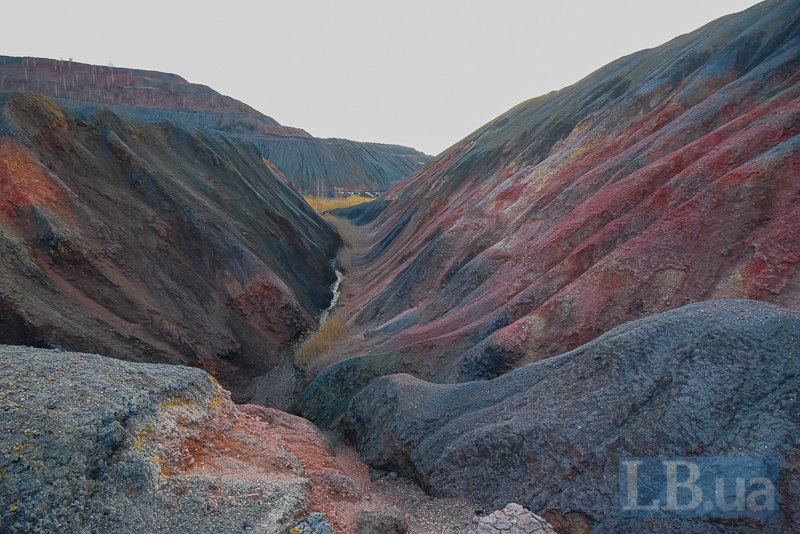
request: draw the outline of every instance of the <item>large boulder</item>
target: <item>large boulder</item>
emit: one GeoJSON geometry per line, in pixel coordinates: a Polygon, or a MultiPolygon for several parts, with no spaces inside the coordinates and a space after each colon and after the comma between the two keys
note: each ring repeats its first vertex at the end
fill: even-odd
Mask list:
{"type": "Polygon", "coordinates": [[[94,355],[0,345],[0,532],[125,532],[235,532],[284,533],[303,517],[318,518],[323,514],[329,530],[348,533],[355,528],[355,518],[362,512],[384,504],[379,496],[371,498],[349,472],[367,471],[365,466],[349,461],[350,471],[343,470],[326,438],[308,421],[273,409],[252,405],[233,405],[227,392],[208,374],[196,368],[159,364],[132,363],[94,355]]]}
{"type": "Polygon", "coordinates": [[[333,364],[325,369],[305,388],[293,409],[322,428],[336,428],[353,397],[361,391],[376,378],[397,372],[397,362],[393,354],[376,355],[353,357],[333,364]]]}
{"type": "Polygon", "coordinates": [[[466,496],[493,510],[513,500],[543,515],[555,525],[582,521],[595,532],[748,532],[755,528],[767,532],[800,532],[800,399],[800,313],[767,304],[743,299],[702,302],[623,325],[568,353],[520,368],[497,379],[451,385],[429,383],[405,374],[378,378],[353,399],[343,422],[367,463],[413,476],[433,494],[466,496]],[[715,456],[724,455],[780,459],[780,514],[764,519],[702,520],[682,518],[624,518],[620,513],[618,473],[621,459],[628,457],[715,456]]]}
{"type": "Polygon", "coordinates": [[[206,373],[198,369],[170,365],[130,363],[94,355],[0,346],[0,502],[0,532],[108,532],[163,531],[221,532],[240,531],[247,526],[279,533],[308,508],[308,475],[298,458],[268,438],[268,429],[238,411],[225,391],[206,373]]]}

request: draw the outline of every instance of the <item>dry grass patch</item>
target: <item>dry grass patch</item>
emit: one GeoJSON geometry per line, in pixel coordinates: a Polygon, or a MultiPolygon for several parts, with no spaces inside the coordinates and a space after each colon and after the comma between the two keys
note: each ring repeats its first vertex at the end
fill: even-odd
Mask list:
{"type": "Polygon", "coordinates": [[[343,241],[344,245],[337,254],[337,263],[343,269],[345,273],[350,272],[352,268],[352,259],[354,255],[364,254],[364,243],[366,239],[365,228],[356,225],[346,219],[327,214],[323,216],[331,225],[335,227],[343,241]]]}
{"type": "MultiPolygon", "coordinates": [[[[346,324],[335,316],[329,316],[323,325],[316,331],[308,335],[294,351],[295,366],[312,376],[328,365],[342,359],[343,349],[346,345],[345,341],[350,333],[346,324]]],[[[353,267],[352,258],[364,253],[367,239],[365,227],[354,225],[351,221],[325,213],[324,218],[337,229],[344,243],[337,255],[337,264],[344,273],[350,273],[353,267]]],[[[340,290],[340,297],[337,308],[343,304],[346,299],[347,291],[350,281],[350,276],[344,276],[341,281],[340,290]]]]}
{"type": "Polygon", "coordinates": [[[336,197],[332,198],[324,197],[304,196],[304,199],[319,213],[323,213],[334,209],[350,207],[367,202],[372,202],[374,198],[355,195],[354,196],[342,197],[336,197]]]}
{"type": "Polygon", "coordinates": [[[334,343],[344,338],[347,334],[347,326],[340,320],[331,316],[319,329],[308,336],[295,351],[295,362],[299,367],[307,369],[312,367],[321,357],[325,352],[329,350],[334,343]]]}

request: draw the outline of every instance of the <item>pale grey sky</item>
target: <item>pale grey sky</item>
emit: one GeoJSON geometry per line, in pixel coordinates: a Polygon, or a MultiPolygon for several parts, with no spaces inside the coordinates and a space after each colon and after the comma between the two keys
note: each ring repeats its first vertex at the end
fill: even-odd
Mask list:
{"type": "Polygon", "coordinates": [[[155,1],[117,2],[106,0],[4,0],[0,54],[74,58],[78,61],[173,72],[245,102],[286,125],[301,127],[317,136],[405,144],[435,155],[518,102],[573,83],[617,57],[660,44],[728,13],[738,12],[756,3],[752,0],[515,0],[406,0],[390,2],[375,0],[155,1]]]}

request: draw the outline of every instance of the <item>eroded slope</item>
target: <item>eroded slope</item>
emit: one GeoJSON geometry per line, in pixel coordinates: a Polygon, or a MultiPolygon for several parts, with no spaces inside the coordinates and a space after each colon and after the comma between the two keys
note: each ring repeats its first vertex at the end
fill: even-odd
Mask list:
{"type": "Polygon", "coordinates": [[[291,182],[298,190],[312,194],[337,190],[356,191],[383,191],[419,169],[430,157],[411,148],[395,145],[356,142],[343,139],[318,139],[302,129],[285,126],[236,99],[220,94],[207,86],[191,83],[175,74],[42,58],[0,56],[0,90],[36,94],[56,99],[80,113],[93,111],[98,105],[112,109],[116,113],[149,122],[169,121],[216,131],[255,143],[261,151],[291,182]]]}
{"type": "Polygon", "coordinates": [[[341,311],[354,333],[347,355],[371,354],[383,361],[364,364],[385,372],[402,371],[442,382],[494,377],[526,363],[565,352],[626,321],[709,298],[745,297],[800,308],[800,28],[800,3],[796,0],[765,1],[741,14],[725,17],[663,46],[626,56],[567,88],[524,102],[466,138],[383,197],[390,203],[370,227],[373,249],[362,259],[356,292],[341,311]]]}
{"type": "Polygon", "coordinates": [[[540,511],[561,532],[629,532],[668,533],[797,532],[800,528],[800,396],[800,312],[750,300],[722,300],[697,303],[623,325],[566,354],[528,365],[493,380],[454,384],[432,384],[406,374],[379,378],[354,398],[346,416],[347,426],[366,462],[387,469],[397,469],[415,478],[433,494],[466,496],[491,509],[511,500],[540,511]],[[625,497],[620,490],[620,461],[628,457],[690,458],[703,456],[777,459],[779,472],[772,482],[776,495],[773,508],[757,517],[734,513],[730,518],[683,517],[679,514],[633,517],[622,512],[625,497]]]}
{"type": "Polygon", "coordinates": [[[99,111],[85,122],[45,98],[7,94],[0,97],[0,268],[0,342],[89,351],[132,360],[178,363],[204,367],[247,399],[249,378],[274,366],[300,334],[316,323],[318,311],[328,306],[333,272],[328,261],[340,242],[333,229],[266,165],[255,147],[223,136],[164,124],[154,125],[123,119],[107,111],[99,111]]]}

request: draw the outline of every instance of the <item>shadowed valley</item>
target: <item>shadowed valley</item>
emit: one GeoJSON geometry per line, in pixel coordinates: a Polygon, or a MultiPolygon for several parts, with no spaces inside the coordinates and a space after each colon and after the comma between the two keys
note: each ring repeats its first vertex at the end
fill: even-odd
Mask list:
{"type": "Polygon", "coordinates": [[[14,532],[63,530],[393,534],[455,532],[472,534],[800,532],[800,50],[800,0],[769,0],[661,45],[620,58],[568,87],[522,102],[432,159],[405,147],[320,139],[281,124],[237,101],[174,75],[31,58],[0,58],[0,141],[0,430],[0,501],[0,530],[14,532]],[[630,458],[747,459],[776,465],[763,501],[722,492],[699,514],[641,508],[662,497],[657,486],[624,496],[621,466],[630,458]],[[350,192],[387,191],[371,201],[319,214],[297,193],[319,194],[323,184],[350,192]]]}

